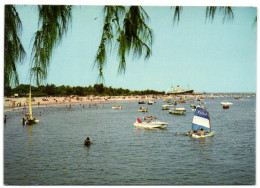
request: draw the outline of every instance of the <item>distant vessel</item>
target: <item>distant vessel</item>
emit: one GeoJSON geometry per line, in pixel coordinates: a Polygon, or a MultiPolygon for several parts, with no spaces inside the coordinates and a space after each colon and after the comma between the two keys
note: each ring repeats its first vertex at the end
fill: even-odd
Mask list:
{"type": "Polygon", "coordinates": [[[113,108],[111,109],[121,109],[123,107],[120,105],[115,105],[111,107],[113,108]]]}
{"type": "Polygon", "coordinates": [[[165,93],[168,94],[175,94],[173,95],[182,94],[186,94],[193,93],[194,90],[185,90],[181,88],[180,87],[178,84],[176,89],[172,89],[169,91],[165,93]]]}

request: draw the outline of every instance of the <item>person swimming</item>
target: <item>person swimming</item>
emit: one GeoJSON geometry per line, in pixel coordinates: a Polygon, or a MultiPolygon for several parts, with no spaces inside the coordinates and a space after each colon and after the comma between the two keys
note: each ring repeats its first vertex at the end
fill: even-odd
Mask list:
{"type": "Polygon", "coordinates": [[[90,144],[90,140],[88,136],[87,139],[85,141],[85,146],[89,146],[90,144]]]}

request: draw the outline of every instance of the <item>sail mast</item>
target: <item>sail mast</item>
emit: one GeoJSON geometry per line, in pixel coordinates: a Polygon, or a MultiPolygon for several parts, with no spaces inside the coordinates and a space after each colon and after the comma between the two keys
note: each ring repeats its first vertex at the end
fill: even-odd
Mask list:
{"type": "Polygon", "coordinates": [[[29,111],[30,119],[33,119],[32,108],[31,94],[31,86],[30,84],[30,88],[29,99],[29,111]]]}

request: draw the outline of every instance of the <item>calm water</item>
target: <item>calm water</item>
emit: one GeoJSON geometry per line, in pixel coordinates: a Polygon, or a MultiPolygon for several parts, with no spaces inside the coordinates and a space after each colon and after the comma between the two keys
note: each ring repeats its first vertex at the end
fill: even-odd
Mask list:
{"type": "Polygon", "coordinates": [[[34,107],[34,114],[42,112],[42,116],[35,116],[40,120],[40,124],[31,126],[22,126],[21,119],[23,115],[22,110],[5,112],[9,118],[4,128],[4,183],[8,185],[196,185],[200,184],[207,185],[224,185],[245,184],[250,185],[255,184],[256,151],[256,125],[255,120],[256,102],[255,98],[247,98],[236,100],[232,98],[225,98],[229,101],[235,103],[225,111],[220,104],[223,98],[206,99],[204,106],[206,106],[211,116],[212,129],[216,135],[203,139],[194,139],[184,134],[191,129],[193,114],[189,102],[185,104],[178,104],[177,106],[187,108],[187,113],[183,116],[169,114],[166,110],[161,110],[161,106],[166,103],[160,100],[152,105],[141,105],[136,102],[117,102],[124,107],[120,110],[111,109],[113,102],[106,104],[99,104],[99,108],[83,108],[78,104],[73,106],[69,112],[64,106],[42,107],[34,107]],[[156,129],[150,130],[134,127],[133,124],[137,117],[141,118],[145,115],[157,116],[161,120],[170,123],[166,129],[156,129]],[[93,143],[90,147],[85,147],[83,143],[88,135],[93,143]],[[148,106],[148,113],[143,113],[137,111],[140,106],[148,106]],[[176,136],[178,131],[181,136],[176,136]]]}

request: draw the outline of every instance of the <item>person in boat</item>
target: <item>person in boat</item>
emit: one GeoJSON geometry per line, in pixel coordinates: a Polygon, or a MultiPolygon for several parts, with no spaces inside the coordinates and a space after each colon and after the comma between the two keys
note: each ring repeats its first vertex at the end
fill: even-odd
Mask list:
{"type": "Polygon", "coordinates": [[[90,140],[88,136],[87,139],[85,141],[85,146],[89,146],[90,144],[90,140]]]}
{"type": "Polygon", "coordinates": [[[203,136],[205,135],[205,133],[203,129],[204,128],[201,128],[200,135],[203,136]]]}
{"type": "Polygon", "coordinates": [[[194,129],[193,134],[198,135],[198,133],[196,129],[195,131],[194,129]]]}

